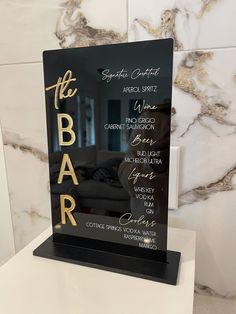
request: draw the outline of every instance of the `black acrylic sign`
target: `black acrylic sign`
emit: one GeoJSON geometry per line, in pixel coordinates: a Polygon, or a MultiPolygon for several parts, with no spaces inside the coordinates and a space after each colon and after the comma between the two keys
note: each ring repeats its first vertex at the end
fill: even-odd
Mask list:
{"type": "Polygon", "coordinates": [[[34,252],[34,254],[120,272],[170,283],[176,283],[180,253],[167,251],[168,192],[172,77],[173,43],[171,39],[158,40],[101,46],[49,51],[44,52],[43,60],[44,66],[50,181],[52,223],[53,227],[53,236],[34,252]]]}

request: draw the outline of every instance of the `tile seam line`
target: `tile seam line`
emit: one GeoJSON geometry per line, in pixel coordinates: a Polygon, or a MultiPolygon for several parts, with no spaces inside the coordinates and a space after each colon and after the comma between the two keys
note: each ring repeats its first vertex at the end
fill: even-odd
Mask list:
{"type": "MultiPolygon", "coordinates": [[[[236,46],[231,46],[229,47],[220,47],[206,48],[202,48],[190,49],[174,51],[174,53],[178,54],[183,53],[197,51],[208,51],[219,50],[223,50],[236,49],[236,46]]],[[[0,63],[0,67],[7,66],[27,65],[36,64],[41,64],[44,62],[42,61],[26,61],[24,62],[0,63]]],[[[130,43],[133,43],[131,42],[127,41],[130,43]]]]}
{"type": "Polygon", "coordinates": [[[43,61],[26,61],[24,62],[20,62],[4,63],[0,63],[0,67],[7,66],[12,66],[23,65],[38,64],[42,64],[43,61]]]}
{"type": "Polygon", "coordinates": [[[174,50],[174,53],[185,53],[197,51],[214,51],[227,50],[231,50],[236,49],[236,46],[230,46],[226,47],[218,47],[202,48],[191,49],[179,50],[174,50]]]}

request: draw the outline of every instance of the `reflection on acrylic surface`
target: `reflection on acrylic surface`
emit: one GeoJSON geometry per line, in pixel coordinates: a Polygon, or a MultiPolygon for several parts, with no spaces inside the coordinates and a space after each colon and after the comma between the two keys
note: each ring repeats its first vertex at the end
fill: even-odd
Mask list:
{"type": "Polygon", "coordinates": [[[82,237],[86,237],[138,246],[142,243],[150,241],[154,242],[153,249],[166,249],[168,196],[169,156],[171,97],[172,71],[172,40],[162,40],[140,43],[83,48],[48,52],[44,55],[44,63],[50,171],[50,181],[53,225],[55,231],[82,237]],[[149,238],[144,236],[149,232],[149,238]]]}

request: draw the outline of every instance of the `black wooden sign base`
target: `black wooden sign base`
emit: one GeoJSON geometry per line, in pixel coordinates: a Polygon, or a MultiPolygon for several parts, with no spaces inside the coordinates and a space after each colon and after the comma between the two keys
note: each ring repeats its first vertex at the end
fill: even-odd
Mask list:
{"type": "Polygon", "coordinates": [[[114,272],[151,280],[168,284],[175,285],[177,284],[178,272],[181,253],[173,251],[166,251],[166,263],[155,260],[125,255],[107,251],[79,246],[75,246],[56,242],[53,241],[53,236],[50,236],[47,240],[34,250],[33,255],[52,259],[67,262],[114,272]]]}

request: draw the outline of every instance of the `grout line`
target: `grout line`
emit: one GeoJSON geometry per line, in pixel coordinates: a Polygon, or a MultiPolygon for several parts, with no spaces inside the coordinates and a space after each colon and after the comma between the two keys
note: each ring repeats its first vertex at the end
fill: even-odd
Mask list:
{"type": "MultiPolygon", "coordinates": [[[[202,48],[190,49],[186,49],[182,50],[174,51],[174,54],[178,54],[191,52],[198,51],[211,51],[218,50],[216,51],[223,50],[236,49],[236,46],[229,46],[227,47],[216,47],[202,48]]],[[[27,65],[36,64],[41,64],[44,62],[42,61],[25,61],[21,62],[4,63],[0,63],[0,67],[7,66],[27,65]]],[[[127,41],[128,43],[132,43],[133,42],[129,42],[128,35],[129,35],[128,24],[128,17],[127,19],[127,41]]],[[[128,0],[127,2],[127,11],[128,9],[128,0]]],[[[154,38],[153,40],[155,40],[154,38]]]]}
{"type": "Polygon", "coordinates": [[[26,61],[24,62],[17,62],[7,63],[3,64],[5,63],[0,64],[0,67],[5,66],[10,66],[21,65],[40,64],[43,62],[41,61],[26,61]]]}
{"type": "Polygon", "coordinates": [[[220,50],[235,49],[236,49],[236,46],[230,46],[226,47],[213,47],[203,48],[187,49],[174,51],[174,53],[183,53],[188,52],[201,51],[205,51],[220,50]]]}
{"type": "Polygon", "coordinates": [[[129,42],[129,0],[126,0],[126,15],[127,13],[126,20],[127,34],[127,42],[129,42]]]}

